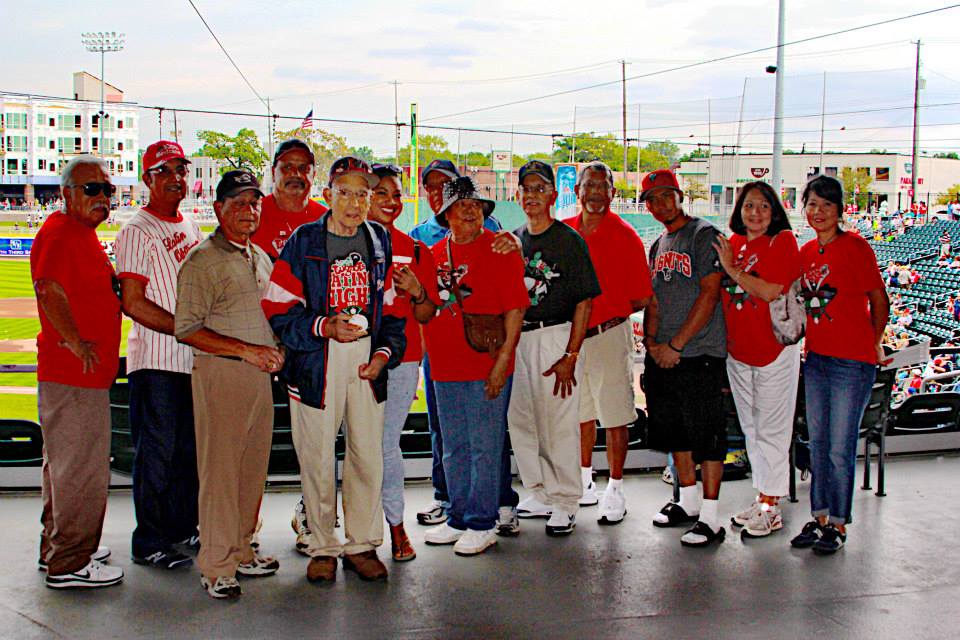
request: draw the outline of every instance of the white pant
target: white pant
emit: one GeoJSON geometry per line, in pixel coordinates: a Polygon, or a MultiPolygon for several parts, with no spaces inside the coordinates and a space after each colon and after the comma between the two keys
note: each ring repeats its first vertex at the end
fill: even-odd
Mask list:
{"type": "Polygon", "coordinates": [[[728,376],[741,428],[745,436],[748,456],[751,465],[753,486],[764,495],[779,497],[787,495],[789,490],[789,452],[795,413],[800,361],[800,345],[785,346],[779,356],[771,363],[762,367],[747,365],[730,356],[726,360],[728,376]]]}
{"type": "MultiPolygon", "coordinates": [[[[579,424],[578,417],[580,398],[579,386],[574,386],[572,394],[564,398],[553,393],[556,377],[543,375],[565,352],[570,332],[570,322],[522,333],[516,352],[515,369],[508,413],[508,423],[512,447],[523,485],[542,503],[553,505],[569,514],[576,514],[582,490],[579,463],[579,424]]],[[[578,361],[575,371],[575,379],[581,379],[581,366],[578,361]]]]}

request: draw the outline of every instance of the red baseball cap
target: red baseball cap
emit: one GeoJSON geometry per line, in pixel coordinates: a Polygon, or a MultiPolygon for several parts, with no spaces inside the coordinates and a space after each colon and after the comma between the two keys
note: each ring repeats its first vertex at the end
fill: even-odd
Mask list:
{"type": "Polygon", "coordinates": [[[143,171],[146,172],[158,167],[169,160],[179,159],[184,161],[190,163],[180,145],[173,141],[160,140],[148,146],[143,157],[143,171]]]}
{"type": "Polygon", "coordinates": [[[640,195],[640,202],[644,201],[653,190],[660,188],[669,188],[679,192],[681,191],[675,175],[670,169],[660,169],[649,173],[643,177],[641,185],[642,191],[640,195]]]}

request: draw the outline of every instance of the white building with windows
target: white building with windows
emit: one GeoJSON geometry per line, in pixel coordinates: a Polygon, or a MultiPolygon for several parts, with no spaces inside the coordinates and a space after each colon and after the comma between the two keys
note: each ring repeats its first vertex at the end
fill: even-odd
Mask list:
{"type": "Polygon", "coordinates": [[[57,99],[20,94],[0,94],[0,197],[31,204],[35,202],[56,198],[58,194],[60,169],[73,157],[86,153],[101,156],[109,164],[113,183],[119,187],[119,198],[129,197],[139,180],[139,120],[137,106],[123,102],[123,91],[106,84],[106,116],[100,127],[100,80],[84,71],[74,75],[74,100],[57,99]],[[103,148],[99,148],[102,132],[103,148]]]}

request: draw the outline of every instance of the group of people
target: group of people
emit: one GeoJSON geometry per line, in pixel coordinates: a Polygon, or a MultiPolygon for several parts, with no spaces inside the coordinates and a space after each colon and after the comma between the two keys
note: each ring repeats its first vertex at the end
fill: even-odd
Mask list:
{"type": "Polygon", "coordinates": [[[645,376],[650,446],[671,453],[681,493],[652,516],[655,527],[683,527],[682,545],[707,547],[726,535],[718,501],[727,446],[721,392],[729,377],[752,466],[757,498],[731,519],[750,536],[763,537],[784,527],[778,499],[787,494],[788,454],[801,356],[797,342],[780,337],[769,307],[799,281],[807,318],[804,374],[813,474],[810,520],[790,544],[829,554],[843,546],[851,513],[856,436],[882,350],[888,303],[874,255],[863,238],[841,230],[842,190],[835,178],[815,177],[802,193],[806,216],[817,237],[799,249],[779,197],[765,182],[743,185],[730,222],[731,236],[683,210],[683,193],[670,169],[645,175],[640,198],[665,229],[647,252],[637,233],[610,208],[615,193],[613,172],[599,160],[582,166],[575,185],[581,213],[561,222],[552,214],[557,195],[553,167],[535,160],[521,167],[516,195],[528,221],[512,233],[500,230],[491,202],[447,160],[433,161],[420,174],[433,216],[406,235],[393,224],[402,212],[402,169],[345,156],[332,164],[323,192],[326,208],[310,199],[316,161],[309,145],[295,138],[279,145],[272,164],[273,192],[267,196],[249,171],[228,171],[217,186],[214,208],[219,225],[208,238],[178,207],[186,196],[189,159],[175,142],[158,141],[145,152],[142,178],[151,196],[117,236],[115,271],[95,238],[114,190],[102,160],[83,155],[66,164],[61,179],[65,208],[50,216],[37,236],[30,260],[41,322],[38,361],[40,419],[45,438],[40,562],[51,588],[108,586],[122,581],[122,569],[104,563],[111,551],[98,546],[106,507],[110,432],[108,389],[117,375],[121,312],[133,319],[126,366],[134,447],[133,494],[137,522],[130,547],[134,562],[165,570],[199,564],[202,588],[215,599],[240,596],[238,577],[272,576],[280,563],[261,552],[256,534],[271,445],[274,376],[286,386],[303,491],[292,522],[310,582],[334,582],[339,564],[366,580],[384,580],[389,572],[377,555],[387,521],[394,561],[410,561],[417,555],[404,528],[403,463],[399,440],[423,365],[433,451],[434,501],[416,515],[429,545],[451,545],[456,555],[473,556],[520,530],[520,518],[545,518],[546,536],[571,535],[581,507],[596,505],[598,522],[616,526],[628,514],[622,479],[630,424],[636,420],[631,313],[644,310],[645,376]],[[598,422],[604,428],[609,479],[600,492],[592,468],[598,422]],[[344,542],[334,531],[338,524],[335,442],[341,428],[346,442],[341,485],[344,542]],[[526,495],[523,501],[510,485],[510,445],[526,495]]]}

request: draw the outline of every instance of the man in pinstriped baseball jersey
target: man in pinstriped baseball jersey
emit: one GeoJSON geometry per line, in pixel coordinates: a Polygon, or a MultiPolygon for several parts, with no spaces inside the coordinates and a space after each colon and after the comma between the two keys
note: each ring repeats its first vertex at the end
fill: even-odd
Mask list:
{"type": "Polygon", "coordinates": [[[180,213],[179,204],[187,194],[188,161],[178,143],[160,140],[147,148],[143,160],[143,181],[150,191],[149,203],[136,213],[119,232],[115,246],[124,312],[134,320],[128,339],[127,369],[129,384],[131,434],[135,450],[133,469],[133,493],[137,524],[132,536],[132,556],[135,563],[168,569],[192,565],[191,559],[174,548],[176,542],[197,548],[198,486],[191,381],[193,358],[190,347],[173,337],[178,272],[191,248],[203,240],[197,221],[180,213]]]}

